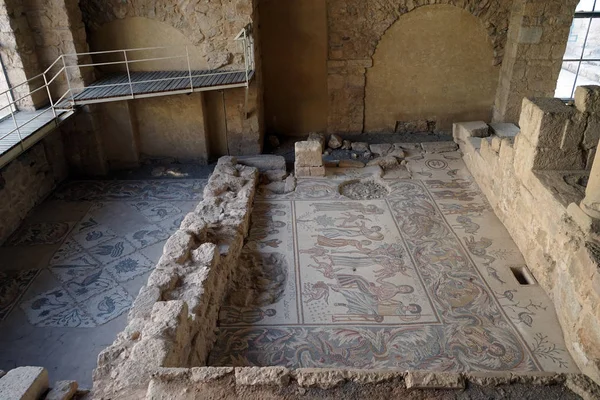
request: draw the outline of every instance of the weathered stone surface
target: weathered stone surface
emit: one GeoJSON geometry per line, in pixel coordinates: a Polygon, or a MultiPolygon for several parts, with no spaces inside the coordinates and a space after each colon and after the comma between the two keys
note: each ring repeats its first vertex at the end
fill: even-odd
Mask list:
{"type": "Polygon", "coordinates": [[[326,139],[324,133],[310,132],[307,141],[313,141],[318,142],[321,146],[321,152],[323,152],[326,148],[326,139]]]}
{"type": "Polygon", "coordinates": [[[492,133],[501,138],[505,138],[512,139],[520,132],[520,128],[514,124],[510,123],[493,123],[489,125],[489,126],[492,133]]]}
{"type": "Polygon", "coordinates": [[[367,163],[367,166],[379,166],[384,169],[390,169],[395,167],[398,166],[398,159],[395,157],[391,156],[387,156],[385,157],[379,157],[372,160],[367,163]]]}
{"type": "Polygon", "coordinates": [[[182,264],[189,259],[190,251],[195,246],[195,241],[194,237],[184,230],[178,230],[166,241],[163,251],[163,255],[179,264],[182,264]]]}
{"type": "Polygon", "coordinates": [[[579,112],[585,113],[589,113],[600,114],[600,86],[594,85],[587,85],[585,86],[578,86],[575,91],[574,98],[575,106],[579,112]]]}
{"type": "Polygon", "coordinates": [[[428,153],[440,153],[456,151],[458,149],[458,145],[453,142],[426,142],[421,144],[423,150],[428,153]]]}
{"type": "Polygon", "coordinates": [[[360,152],[364,152],[369,150],[369,146],[368,143],[364,142],[352,142],[351,147],[353,151],[360,152]]]}
{"type": "Polygon", "coordinates": [[[394,143],[394,149],[399,150],[421,150],[421,146],[420,143],[394,143]]]}
{"type": "Polygon", "coordinates": [[[339,135],[335,134],[331,134],[330,138],[328,142],[328,147],[330,147],[332,149],[337,149],[343,146],[343,141],[341,137],[339,135]]]}
{"type": "Polygon", "coordinates": [[[266,179],[269,182],[278,182],[282,181],[287,177],[287,173],[286,170],[269,170],[271,171],[266,171],[262,174],[266,179]]]}
{"type": "Polygon", "coordinates": [[[304,167],[296,165],[295,168],[295,173],[296,177],[300,178],[305,177],[310,177],[311,175],[310,167],[304,167]]]}
{"type": "Polygon", "coordinates": [[[406,155],[403,149],[394,149],[389,152],[388,152],[387,156],[391,156],[395,157],[400,160],[404,159],[406,155]]]}
{"type": "Polygon", "coordinates": [[[385,143],[383,144],[373,144],[369,146],[370,152],[376,155],[381,156],[386,156],[388,153],[392,148],[392,144],[385,143]]]}
{"type": "Polygon", "coordinates": [[[300,387],[313,388],[330,389],[343,384],[346,380],[343,370],[310,368],[303,368],[293,371],[293,376],[300,387]]]}
{"type": "Polygon", "coordinates": [[[243,368],[235,368],[236,385],[248,385],[252,386],[259,385],[265,385],[284,386],[288,384],[290,380],[290,371],[284,367],[245,367],[243,368]]]}
{"type": "Polygon", "coordinates": [[[362,168],[366,165],[362,162],[357,160],[340,160],[339,164],[337,165],[341,168],[362,168]]]}
{"type": "Polygon", "coordinates": [[[320,166],[318,167],[309,167],[310,171],[310,176],[315,177],[321,177],[325,176],[325,168],[324,166],[320,166]]]}
{"type": "Polygon", "coordinates": [[[290,175],[285,180],[284,191],[285,193],[289,193],[295,191],[297,183],[297,182],[295,177],[290,175]]]}
{"type": "Polygon", "coordinates": [[[343,143],[341,148],[344,150],[348,150],[352,149],[352,145],[351,141],[347,140],[343,140],[343,143]]]}
{"type": "Polygon", "coordinates": [[[572,118],[576,111],[573,107],[566,106],[564,102],[559,99],[549,98],[524,98],[520,120],[521,133],[525,136],[532,145],[547,148],[558,148],[563,137],[567,122],[572,118]]]}
{"type": "Polygon", "coordinates": [[[412,389],[422,388],[443,389],[465,389],[465,380],[463,376],[459,374],[451,373],[417,371],[416,371],[409,371],[405,378],[407,388],[412,389]]]}
{"type": "Polygon", "coordinates": [[[54,385],[49,393],[46,395],[45,400],[68,400],[72,399],[75,395],[78,389],[78,385],[76,381],[57,381],[54,385]]]}
{"type": "Polygon", "coordinates": [[[47,391],[49,384],[48,373],[46,369],[42,367],[19,367],[9,371],[6,375],[0,378],[0,399],[31,400],[38,400],[45,391],[47,391]]]}
{"type": "Polygon", "coordinates": [[[2,378],[6,373],[4,370],[0,370],[0,378],[2,378]]]}
{"type": "Polygon", "coordinates": [[[236,156],[237,163],[243,165],[257,168],[260,172],[273,171],[286,171],[286,163],[284,157],[275,155],[261,154],[262,155],[248,156],[236,156]]]}
{"type": "Polygon", "coordinates": [[[317,167],[322,166],[322,150],[321,145],[319,141],[307,141],[303,142],[295,142],[295,167],[317,167]]]}

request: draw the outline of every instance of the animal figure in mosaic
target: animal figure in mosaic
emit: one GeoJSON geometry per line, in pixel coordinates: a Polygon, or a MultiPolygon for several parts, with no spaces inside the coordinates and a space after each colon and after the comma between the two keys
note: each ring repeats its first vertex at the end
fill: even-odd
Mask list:
{"type": "Polygon", "coordinates": [[[311,256],[311,258],[317,265],[309,264],[308,267],[313,268],[317,270],[322,273],[324,277],[331,279],[335,279],[335,275],[337,271],[341,270],[340,268],[334,269],[333,266],[334,262],[331,256],[325,254],[325,256],[329,262],[323,262],[318,260],[315,256],[311,256]]]}
{"type": "Polygon", "coordinates": [[[307,304],[322,299],[328,304],[329,294],[329,286],[321,280],[313,284],[309,282],[305,283],[304,291],[302,293],[303,297],[303,301],[307,304]]]}
{"type": "Polygon", "coordinates": [[[384,239],[384,235],[380,232],[382,228],[378,226],[367,227],[364,222],[360,222],[362,223],[356,225],[355,228],[326,228],[322,230],[323,235],[329,238],[350,237],[356,237],[363,236],[370,240],[376,241],[380,241],[384,239]]]}
{"type": "Polygon", "coordinates": [[[469,215],[469,214],[480,215],[484,212],[488,210],[488,206],[472,203],[467,204],[439,204],[445,214],[452,215],[456,214],[469,215]]]}
{"type": "Polygon", "coordinates": [[[373,215],[375,214],[380,215],[384,214],[385,211],[381,208],[373,204],[362,204],[358,202],[329,202],[325,203],[312,203],[311,205],[315,210],[317,212],[326,212],[335,211],[346,212],[350,210],[357,212],[364,215],[373,215]]]}
{"type": "Polygon", "coordinates": [[[452,181],[430,180],[425,181],[428,186],[433,189],[443,189],[441,188],[448,189],[469,189],[471,186],[471,182],[467,180],[461,179],[453,179],[452,181]]]}
{"type": "Polygon", "coordinates": [[[339,239],[332,239],[325,236],[320,235],[316,235],[317,239],[317,243],[319,246],[326,247],[337,248],[350,246],[355,248],[361,251],[367,251],[371,249],[364,247],[372,244],[371,240],[358,240],[341,238],[339,239]]]}
{"type": "Polygon", "coordinates": [[[476,240],[472,234],[469,238],[464,238],[467,247],[470,253],[487,261],[483,264],[488,266],[496,260],[494,257],[487,255],[487,249],[493,244],[492,240],[488,238],[482,237],[478,240],[476,240]]]}
{"type": "Polygon", "coordinates": [[[276,310],[271,308],[264,310],[260,308],[242,308],[227,306],[223,306],[219,314],[219,319],[222,324],[254,324],[262,321],[268,317],[272,317],[276,315],[276,310]]]}
{"type": "Polygon", "coordinates": [[[432,191],[433,196],[437,199],[442,200],[447,200],[470,201],[474,201],[478,194],[477,192],[461,191],[444,190],[442,191],[432,191]]]}
{"type": "Polygon", "coordinates": [[[399,294],[408,294],[414,292],[414,288],[409,285],[396,285],[388,282],[384,282],[379,285],[369,281],[363,277],[358,275],[353,275],[339,274],[335,276],[339,285],[332,285],[331,289],[336,291],[340,288],[356,288],[365,295],[370,295],[377,301],[385,301],[390,300],[399,294]]]}
{"type": "Polygon", "coordinates": [[[457,217],[457,219],[458,225],[454,225],[452,226],[456,229],[460,229],[464,230],[467,234],[475,235],[478,231],[480,229],[480,225],[472,221],[472,220],[469,216],[461,215],[457,217]]]}
{"type": "Polygon", "coordinates": [[[336,225],[341,228],[350,228],[355,227],[357,226],[356,222],[359,221],[368,220],[366,221],[371,221],[371,219],[367,218],[363,214],[359,214],[355,215],[349,212],[346,212],[342,213],[343,217],[337,218],[334,219],[337,220],[342,220],[341,224],[336,225]]]}

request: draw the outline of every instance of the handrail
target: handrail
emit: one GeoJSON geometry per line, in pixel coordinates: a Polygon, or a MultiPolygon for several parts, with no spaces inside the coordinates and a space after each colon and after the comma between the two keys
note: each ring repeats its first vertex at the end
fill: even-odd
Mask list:
{"type": "Polygon", "coordinates": [[[67,110],[73,110],[78,104],[75,97],[76,91],[85,90],[85,87],[72,87],[69,71],[73,69],[93,68],[115,65],[123,65],[127,73],[127,81],[106,85],[94,85],[94,88],[129,86],[131,99],[136,97],[134,85],[145,83],[189,79],[189,87],[176,91],[182,93],[195,91],[193,79],[197,77],[216,76],[236,72],[245,73],[246,101],[247,102],[249,82],[254,68],[254,50],[251,26],[247,25],[233,41],[241,41],[244,67],[238,70],[210,71],[200,74],[192,69],[190,50],[191,45],[158,46],[150,47],[60,54],[43,72],[15,85],[9,85],[8,89],[0,92],[1,110],[9,108],[14,127],[9,133],[0,136],[0,143],[16,132],[19,138],[20,151],[25,151],[24,140],[21,129],[49,111],[53,113],[54,120],[57,124],[60,112],[67,110]],[[187,68],[181,71],[182,75],[135,81],[132,77],[131,65],[146,62],[161,62],[167,60],[184,60],[187,68]],[[33,95],[42,91],[46,92],[48,106],[38,109],[33,117],[22,123],[16,119],[17,108],[22,102],[37,103],[43,101],[37,96],[34,100],[33,95]],[[77,57],[105,55],[118,55],[122,53],[122,60],[116,61],[88,62],[81,64],[71,62],[72,57],[77,57]],[[134,54],[144,51],[153,51],[168,50],[172,52],[175,48],[183,51],[172,55],[149,54],[147,58],[138,59],[134,54]],[[66,90],[59,98],[51,89],[51,85],[58,83],[66,84],[66,90]],[[54,73],[50,72],[58,66],[61,67],[54,73]],[[39,84],[33,83],[37,80],[39,84]]]}

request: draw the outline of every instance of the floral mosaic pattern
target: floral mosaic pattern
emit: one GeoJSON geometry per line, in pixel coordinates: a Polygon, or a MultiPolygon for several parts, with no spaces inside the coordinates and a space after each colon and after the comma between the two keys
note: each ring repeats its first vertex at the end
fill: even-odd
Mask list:
{"type": "Polygon", "coordinates": [[[356,177],[356,173],[342,173],[323,179],[300,179],[296,192],[281,196],[263,192],[253,214],[251,232],[244,253],[260,265],[259,276],[279,283],[264,286],[264,294],[242,305],[234,293],[220,312],[220,336],[210,356],[210,365],[314,367],[393,368],[450,371],[577,371],[576,367],[566,350],[553,307],[541,288],[535,285],[521,286],[511,272],[511,266],[524,266],[524,259],[465,168],[458,153],[445,153],[412,159],[407,166],[413,180],[388,179],[389,194],[384,200],[352,201],[339,194],[339,183],[356,177]]]}

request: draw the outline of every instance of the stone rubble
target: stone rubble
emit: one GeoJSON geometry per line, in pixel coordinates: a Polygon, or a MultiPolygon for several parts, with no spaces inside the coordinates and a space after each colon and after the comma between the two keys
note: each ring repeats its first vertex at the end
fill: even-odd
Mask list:
{"type": "Polygon", "coordinates": [[[218,311],[230,285],[244,277],[238,277],[236,269],[245,237],[248,233],[250,212],[258,179],[258,172],[256,168],[238,164],[234,157],[221,157],[204,190],[204,200],[200,202],[194,211],[185,217],[179,230],[167,241],[161,258],[134,303],[128,315],[128,325],[111,346],[100,353],[97,368],[94,372],[94,396],[100,398],[142,398],[153,373],[160,367],[205,366],[207,356],[214,342],[218,311]]]}
{"type": "Polygon", "coordinates": [[[73,398],[77,392],[78,386],[77,382],[73,381],[58,381],[46,396],[45,400],[69,400],[73,398]]]}
{"type": "Polygon", "coordinates": [[[342,147],[343,146],[343,142],[341,137],[339,135],[333,134],[332,134],[328,142],[328,147],[332,149],[337,149],[342,147]]]}
{"type": "Polygon", "coordinates": [[[48,371],[42,367],[19,367],[8,371],[0,380],[0,399],[21,400],[38,400],[48,390],[49,382],[48,371]]]}

